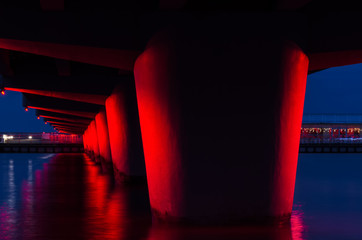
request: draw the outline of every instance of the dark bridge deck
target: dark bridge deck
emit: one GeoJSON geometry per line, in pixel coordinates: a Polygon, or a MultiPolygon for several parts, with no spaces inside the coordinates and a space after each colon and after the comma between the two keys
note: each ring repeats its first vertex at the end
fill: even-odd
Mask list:
{"type": "Polygon", "coordinates": [[[64,143],[35,143],[31,144],[27,143],[1,143],[0,146],[0,153],[80,153],[84,152],[83,145],[84,144],[64,143]]]}

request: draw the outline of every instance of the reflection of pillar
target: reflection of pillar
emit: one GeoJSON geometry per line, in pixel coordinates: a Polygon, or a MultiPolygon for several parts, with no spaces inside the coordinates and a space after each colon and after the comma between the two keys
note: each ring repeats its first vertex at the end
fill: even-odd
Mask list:
{"type": "Polygon", "coordinates": [[[238,21],[219,18],[214,21],[195,22],[181,29],[172,28],[157,35],[150,41],[145,51],[137,60],[135,66],[135,79],[151,206],[156,216],[170,220],[178,220],[208,222],[226,222],[252,218],[259,220],[291,216],[304,98],[308,65],[308,58],[295,43],[268,34],[256,36],[257,32],[248,33],[240,29],[238,21]]]}
{"type": "Polygon", "coordinates": [[[99,169],[91,164],[83,164],[83,171],[84,185],[81,194],[84,201],[82,205],[82,217],[85,219],[94,219],[94,216],[99,216],[96,221],[83,221],[82,236],[88,236],[95,239],[104,239],[106,235],[110,239],[146,239],[151,221],[148,197],[147,186],[143,185],[130,187],[123,184],[116,188],[112,187],[113,179],[106,175],[99,173],[99,169]]]}
{"type": "Polygon", "coordinates": [[[197,239],[252,239],[275,240],[275,239],[282,240],[302,240],[301,236],[293,233],[290,225],[286,224],[281,226],[274,227],[268,226],[253,226],[249,225],[243,226],[237,226],[209,227],[201,227],[169,225],[160,224],[156,224],[151,226],[148,236],[147,240],[174,240],[197,239]],[[292,238],[292,236],[296,236],[296,238],[292,238]]]}
{"type": "Polygon", "coordinates": [[[304,234],[303,234],[305,230],[305,225],[303,221],[303,214],[304,214],[302,210],[294,210],[292,214],[290,222],[291,226],[292,238],[294,240],[301,240],[305,239],[304,234]]]}
{"type": "Polygon", "coordinates": [[[132,78],[121,82],[114,90],[110,97],[107,98],[106,103],[106,110],[108,123],[110,143],[115,177],[118,181],[128,180],[135,177],[143,179],[145,176],[145,167],[142,144],[139,122],[136,96],[134,82],[132,78]]]}
{"type": "Polygon", "coordinates": [[[107,120],[105,110],[101,110],[96,116],[95,119],[99,149],[99,154],[101,159],[102,165],[104,166],[103,170],[108,171],[112,170],[112,166],[111,153],[109,138],[108,131],[107,120]]]}

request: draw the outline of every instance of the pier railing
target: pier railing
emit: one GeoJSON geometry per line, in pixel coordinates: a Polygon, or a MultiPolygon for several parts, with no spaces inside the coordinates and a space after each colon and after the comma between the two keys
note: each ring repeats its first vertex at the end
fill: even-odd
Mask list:
{"type": "Polygon", "coordinates": [[[0,133],[0,153],[80,153],[84,151],[83,146],[82,137],[78,135],[74,135],[54,133],[0,133]]]}
{"type": "Polygon", "coordinates": [[[82,144],[82,137],[79,135],[74,135],[55,133],[0,133],[0,143],[5,144],[82,144]]]}
{"type": "Polygon", "coordinates": [[[301,138],[300,140],[300,144],[362,144],[362,138],[358,138],[348,137],[346,138],[301,138]]]}

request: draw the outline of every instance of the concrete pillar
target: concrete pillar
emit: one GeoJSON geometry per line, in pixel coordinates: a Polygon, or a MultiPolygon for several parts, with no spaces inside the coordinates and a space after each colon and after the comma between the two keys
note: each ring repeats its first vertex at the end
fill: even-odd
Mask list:
{"type": "Polygon", "coordinates": [[[109,138],[108,132],[107,119],[105,110],[101,110],[96,116],[95,119],[99,149],[99,152],[101,163],[105,172],[112,172],[112,165],[111,152],[109,138]]]}
{"type": "Polygon", "coordinates": [[[94,120],[90,123],[89,128],[90,132],[89,133],[89,137],[91,142],[92,148],[92,160],[93,160],[98,163],[100,162],[100,155],[98,139],[96,125],[95,120],[94,120]]]}
{"type": "Polygon", "coordinates": [[[289,219],[292,208],[297,161],[308,64],[308,58],[295,43],[275,34],[264,33],[262,29],[246,31],[241,25],[245,22],[221,17],[216,19],[195,21],[178,28],[173,27],[158,34],[152,38],[143,54],[137,59],[134,72],[151,207],[155,216],[168,221],[213,222],[227,223],[253,219],[259,221],[289,219]]]}
{"type": "Polygon", "coordinates": [[[140,129],[136,96],[134,82],[132,78],[121,82],[114,90],[110,97],[108,97],[105,104],[107,116],[111,151],[114,168],[114,174],[117,181],[140,180],[145,179],[145,166],[140,129]]]}
{"type": "Polygon", "coordinates": [[[91,148],[89,134],[89,126],[88,126],[84,133],[83,138],[83,140],[85,144],[85,153],[89,155],[91,151],[91,148]]]}
{"type": "Polygon", "coordinates": [[[86,153],[88,148],[86,132],[86,130],[85,130],[82,136],[83,142],[84,152],[86,153]]]}

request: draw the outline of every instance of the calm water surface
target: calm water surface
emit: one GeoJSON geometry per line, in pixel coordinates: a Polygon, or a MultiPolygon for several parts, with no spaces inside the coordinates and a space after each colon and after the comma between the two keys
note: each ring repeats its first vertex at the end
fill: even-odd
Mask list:
{"type": "Polygon", "coordinates": [[[142,185],[113,185],[109,176],[102,174],[101,169],[83,154],[0,154],[0,239],[114,239],[129,240],[147,239],[151,240],[234,239],[280,239],[284,240],[317,239],[362,239],[362,154],[308,154],[300,155],[299,159],[295,195],[295,204],[290,225],[259,227],[178,227],[152,223],[148,200],[147,187],[142,185]]]}

